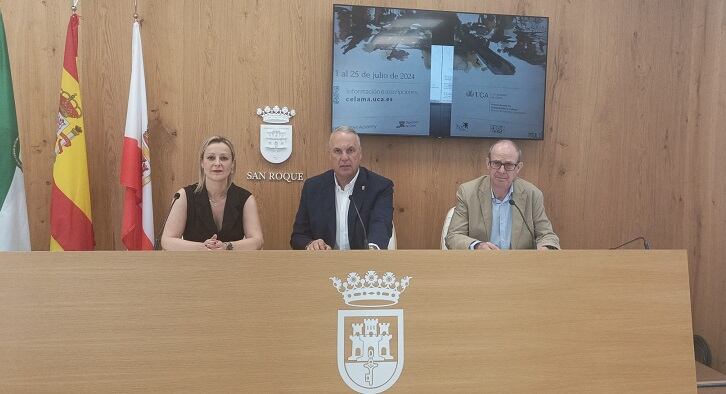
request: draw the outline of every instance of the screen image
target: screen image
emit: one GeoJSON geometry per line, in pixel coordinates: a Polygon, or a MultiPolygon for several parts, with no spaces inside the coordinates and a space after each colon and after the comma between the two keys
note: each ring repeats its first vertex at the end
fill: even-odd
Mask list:
{"type": "Polygon", "coordinates": [[[536,17],[343,5],[334,5],[334,20],[332,94],[332,126],[349,125],[362,134],[529,139],[542,139],[544,131],[544,112],[547,52],[548,17],[536,17]]]}

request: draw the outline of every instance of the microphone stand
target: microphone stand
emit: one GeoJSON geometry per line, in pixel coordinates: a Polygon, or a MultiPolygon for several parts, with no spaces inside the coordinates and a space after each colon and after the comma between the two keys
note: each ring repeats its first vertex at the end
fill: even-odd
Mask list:
{"type": "Polygon", "coordinates": [[[154,248],[154,250],[162,250],[161,243],[161,237],[165,228],[166,223],[168,219],[174,204],[180,197],[180,193],[176,192],[174,195],[172,203],[171,203],[168,211],[160,231],[155,239],[154,248]]]}
{"type": "Polygon", "coordinates": [[[627,245],[639,240],[642,240],[644,245],[644,249],[647,250],[651,249],[651,244],[648,240],[641,236],[637,237],[610,249],[610,250],[614,250],[619,249],[627,245]]]}
{"type": "Polygon", "coordinates": [[[358,220],[362,227],[364,235],[364,249],[369,249],[369,244],[367,234],[364,223],[361,216],[357,206],[352,197],[354,197],[350,194],[349,199],[355,209],[358,220]]]}
{"type": "Polygon", "coordinates": [[[533,242],[533,249],[537,250],[536,243],[536,239],[534,233],[529,226],[521,210],[514,200],[510,198],[509,203],[509,204],[515,207],[519,213],[527,229],[531,235],[533,242]]]}

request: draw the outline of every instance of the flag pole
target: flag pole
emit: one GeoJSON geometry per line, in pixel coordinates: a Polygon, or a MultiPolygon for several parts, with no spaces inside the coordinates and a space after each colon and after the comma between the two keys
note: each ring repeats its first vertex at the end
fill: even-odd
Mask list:
{"type": "Polygon", "coordinates": [[[141,23],[134,0],[134,20],[132,24],[132,56],[129,95],[120,170],[120,182],[124,189],[124,199],[121,232],[121,240],[127,250],[154,250],[153,204],[151,178],[151,167],[149,145],[148,114],[140,27],[141,23]]]}

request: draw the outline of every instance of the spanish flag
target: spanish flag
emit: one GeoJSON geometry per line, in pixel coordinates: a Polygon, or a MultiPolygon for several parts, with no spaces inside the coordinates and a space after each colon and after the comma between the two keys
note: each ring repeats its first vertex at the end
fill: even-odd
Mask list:
{"type": "Polygon", "coordinates": [[[79,17],[75,12],[70,16],[67,32],[61,81],[59,113],[57,119],[57,136],[54,146],[55,160],[53,170],[53,180],[51,198],[51,213],[50,217],[51,231],[50,250],[93,250],[95,244],[92,223],[90,195],[83,111],[77,67],[79,17]]]}

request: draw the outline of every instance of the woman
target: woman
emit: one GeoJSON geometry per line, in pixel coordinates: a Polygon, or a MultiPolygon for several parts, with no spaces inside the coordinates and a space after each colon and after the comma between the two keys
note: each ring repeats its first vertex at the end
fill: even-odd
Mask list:
{"type": "Polygon", "coordinates": [[[184,187],[178,191],[180,196],[172,208],[162,235],[162,245],[165,250],[230,250],[245,249],[249,250],[262,249],[263,239],[256,201],[250,192],[232,183],[232,177],[236,169],[235,153],[232,143],[224,137],[212,136],[203,142],[200,151],[199,183],[184,187]]]}

